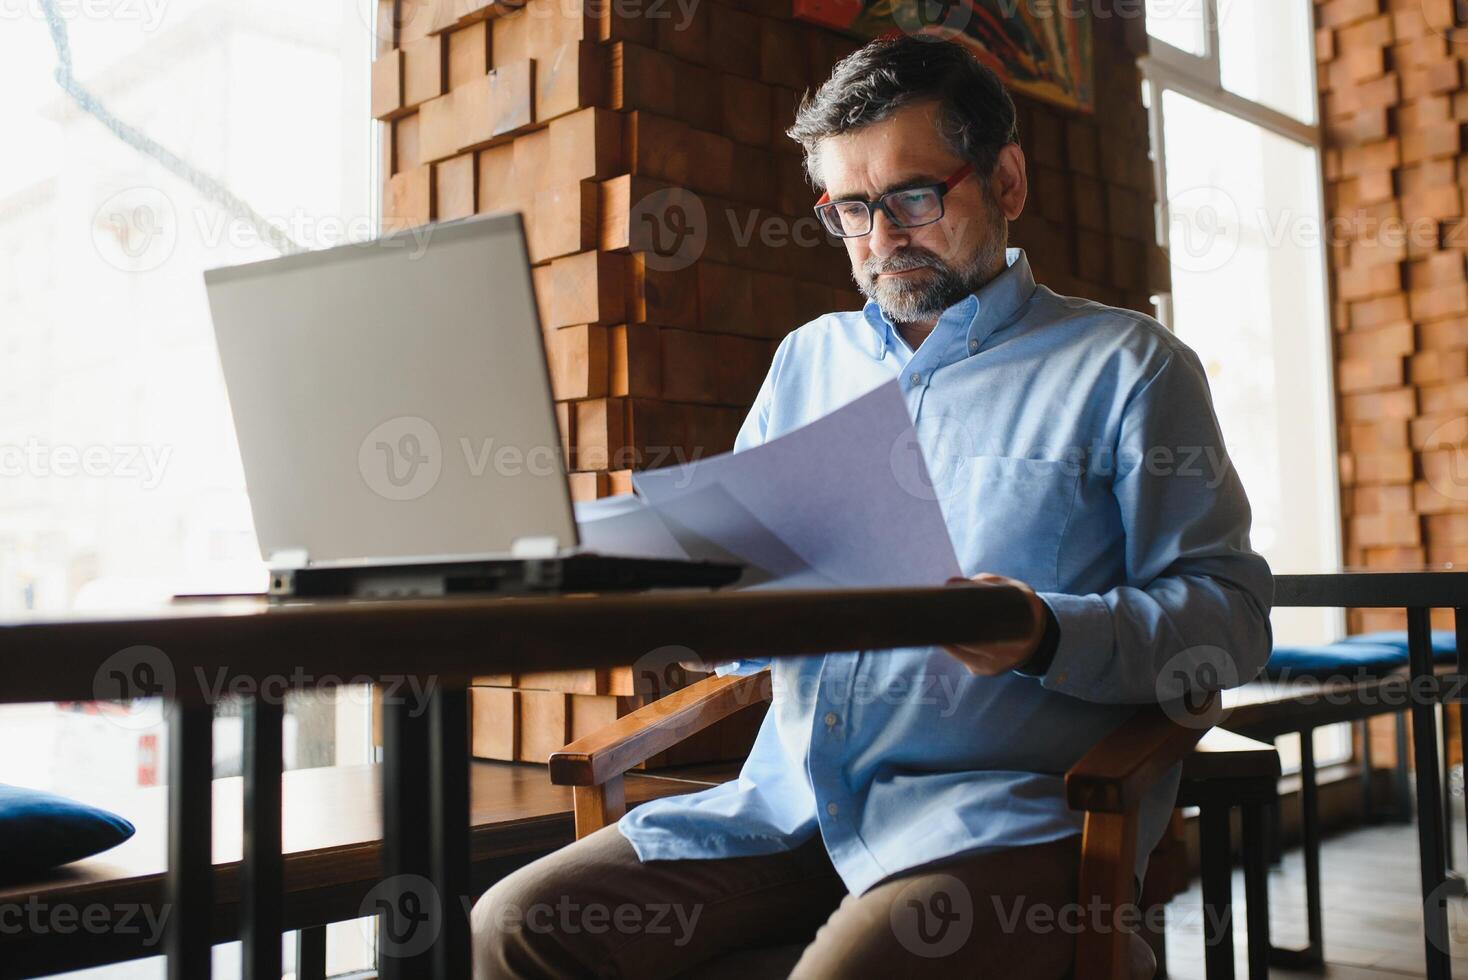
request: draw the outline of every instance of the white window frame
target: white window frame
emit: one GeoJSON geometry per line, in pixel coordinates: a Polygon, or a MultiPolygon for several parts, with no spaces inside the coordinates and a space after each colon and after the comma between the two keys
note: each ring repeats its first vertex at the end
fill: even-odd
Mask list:
{"type": "MultiPolygon", "coordinates": [[[[1163,91],[1171,90],[1315,150],[1317,166],[1323,166],[1324,138],[1319,123],[1307,123],[1226,90],[1221,81],[1218,27],[1218,0],[1199,0],[1204,6],[1204,54],[1195,55],[1148,35],[1149,54],[1139,59],[1149,108],[1149,130],[1157,200],[1155,215],[1157,242],[1169,255],[1171,223],[1164,135],[1163,91]]],[[[1327,369],[1332,370],[1324,407],[1331,460],[1339,458],[1331,317],[1331,296],[1325,296],[1327,369]]],[[[1343,563],[1340,504],[1339,467],[1332,465],[1330,482],[1333,492],[1329,516],[1337,529],[1332,560],[1338,568],[1343,563]]],[[[1157,295],[1158,319],[1170,330],[1176,330],[1170,291],[1157,295]]],[[[1322,168],[1316,205],[1323,219],[1326,215],[1325,180],[1322,168]]],[[[1321,281],[1329,289],[1329,269],[1326,248],[1320,248],[1321,281]]],[[[1312,52],[1309,62],[1312,91],[1318,91],[1318,64],[1312,52]]],[[[1308,5],[1312,0],[1278,0],[1308,5]]],[[[1338,631],[1343,633],[1344,615],[1342,611],[1338,631]]]]}
{"type": "MultiPolygon", "coordinates": [[[[1157,242],[1170,255],[1171,219],[1167,176],[1163,92],[1170,90],[1314,150],[1320,173],[1317,207],[1322,218],[1326,217],[1323,132],[1318,120],[1318,103],[1307,122],[1229,91],[1223,86],[1220,57],[1218,0],[1199,0],[1203,5],[1203,54],[1195,55],[1148,34],[1149,54],[1139,59],[1149,109],[1149,133],[1158,201],[1155,215],[1157,242]]],[[[1329,441],[1329,460],[1339,459],[1331,302],[1327,249],[1320,247],[1321,281],[1326,287],[1325,368],[1330,374],[1325,389],[1326,404],[1317,408],[1326,422],[1324,435],[1329,441]]],[[[1328,485],[1332,491],[1327,516],[1335,530],[1331,560],[1339,568],[1343,561],[1339,467],[1331,464],[1328,485]]],[[[1176,331],[1171,292],[1162,292],[1156,297],[1159,319],[1170,330],[1176,331]]],[[[1308,62],[1312,92],[1318,92],[1318,63],[1312,47],[1308,62]]],[[[1345,633],[1345,611],[1333,611],[1333,629],[1339,636],[1345,633]]],[[[1343,732],[1347,760],[1354,758],[1349,730],[1343,732]]],[[[1275,0],[1309,5],[1312,0],[1275,0]]],[[[1337,760],[1324,758],[1322,764],[1337,760]]]]}
{"type": "MultiPolygon", "coordinates": [[[[1228,91],[1222,84],[1218,24],[1218,0],[1197,0],[1202,3],[1204,54],[1196,55],[1148,35],[1149,53],[1139,59],[1149,103],[1149,132],[1158,202],[1156,217],[1158,244],[1169,252],[1171,223],[1163,131],[1162,92],[1171,90],[1315,150],[1318,163],[1324,159],[1324,137],[1318,121],[1306,122],[1228,91]]],[[[1171,294],[1163,293],[1158,296],[1159,319],[1173,330],[1171,294]]],[[[1312,52],[1309,62],[1311,91],[1318,91],[1318,64],[1312,52]]],[[[1328,283],[1328,261],[1323,248],[1321,252],[1322,281],[1328,283]]],[[[1320,214],[1325,215],[1324,173],[1320,174],[1320,214]]],[[[1331,426],[1332,450],[1336,450],[1335,429],[1331,426]]],[[[1278,0],[1309,5],[1312,0],[1278,0]]],[[[1330,409],[1334,412],[1334,387],[1332,383],[1330,409]]],[[[1336,476],[1337,513],[1339,509],[1339,482],[1336,476]]],[[[1341,562],[1339,535],[1337,541],[1337,563],[1341,562]]]]}

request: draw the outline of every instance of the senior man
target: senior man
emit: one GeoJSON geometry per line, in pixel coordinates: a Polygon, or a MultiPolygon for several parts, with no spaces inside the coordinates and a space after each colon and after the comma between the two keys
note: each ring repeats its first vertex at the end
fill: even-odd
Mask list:
{"type": "MultiPolygon", "coordinates": [[[[1023,250],[1007,248],[1008,226],[1026,205],[1027,177],[1011,99],[996,76],[953,43],[907,38],[874,42],[842,61],[824,86],[804,100],[789,135],[803,146],[823,225],[845,244],[866,308],[822,316],[785,337],[735,445],[744,449],[811,422],[885,381],[901,385],[964,574],[1021,587],[1037,613],[1035,633],[1019,642],[789,658],[773,664],[775,699],[738,780],[695,794],[643,804],[618,822],[508,876],[483,896],[474,911],[476,977],[699,976],[715,962],[750,946],[803,946],[793,977],[871,976],[1062,977],[1073,954],[1080,823],[1064,802],[1063,772],[1140,705],[1249,680],[1270,652],[1271,573],[1249,544],[1250,506],[1227,457],[1199,359],[1152,318],[1038,287],[1023,250]]],[[[1144,802],[1138,854],[1146,856],[1166,826],[1175,780],[1144,802]]],[[[749,671],[767,664],[744,660],[719,669],[749,671]]]]}

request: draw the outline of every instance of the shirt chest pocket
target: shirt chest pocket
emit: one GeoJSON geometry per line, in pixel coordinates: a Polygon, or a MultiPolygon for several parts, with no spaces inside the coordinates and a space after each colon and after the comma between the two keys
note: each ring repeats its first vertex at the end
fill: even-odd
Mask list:
{"type": "Polygon", "coordinates": [[[1078,490],[1080,466],[1069,462],[982,455],[964,457],[953,469],[949,494],[942,494],[945,517],[964,575],[988,572],[1021,579],[1038,591],[1059,591],[1059,553],[1078,490]]]}

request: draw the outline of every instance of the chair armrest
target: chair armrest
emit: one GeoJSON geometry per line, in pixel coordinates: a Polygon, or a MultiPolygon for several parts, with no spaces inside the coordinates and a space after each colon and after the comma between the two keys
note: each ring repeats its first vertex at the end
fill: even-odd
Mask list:
{"type": "Polygon", "coordinates": [[[1094,746],[1066,773],[1065,782],[1069,806],[1075,810],[1121,813],[1134,809],[1148,790],[1189,754],[1200,739],[1222,716],[1220,700],[1214,693],[1185,724],[1179,723],[1155,706],[1145,707],[1094,746]]]}
{"type": "Polygon", "coordinates": [[[771,684],[768,668],[753,674],[708,677],[648,704],[549,755],[550,779],[556,785],[598,786],[742,709],[771,697],[771,684]]]}
{"type": "Polygon", "coordinates": [[[1086,924],[1077,937],[1075,980],[1121,980],[1129,975],[1130,926],[1125,922],[1125,912],[1137,899],[1135,876],[1139,801],[1163,776],[1191,752],[1199,740],[1222,716],[1219,697],[1214,693],[1183,723],[1171,719],[1157,706],[1144,707],[1085,754],[1065,775],[1067,798],[1072,809],[1085,811],[1078,896],[1083,907],[1102,909],[1103,920],[1086,924]]]}

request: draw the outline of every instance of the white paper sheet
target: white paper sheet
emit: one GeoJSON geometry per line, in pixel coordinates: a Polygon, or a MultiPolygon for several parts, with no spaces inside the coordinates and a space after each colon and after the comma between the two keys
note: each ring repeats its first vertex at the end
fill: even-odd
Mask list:
{"type": "Polygon", "coordinates": [[[634,486],[654,511],[671,517],[686,530],[758,565],[771,575],[767,585],[786,579],[851,586],[936,585],[962,574],[935,495],[924,490],[931,485],[916,434],[898,385],[892,381],[808,425],[746,451],[712,457],[683,465],[633,474],[634,486]]]}
{"type": "Polygon", "coordinates": [[[690,556],[651,507],[632,493],[585,502],[576,502],[573,506],[581,546],[586,550],[609,555],[687,560],[690,556]]]}

